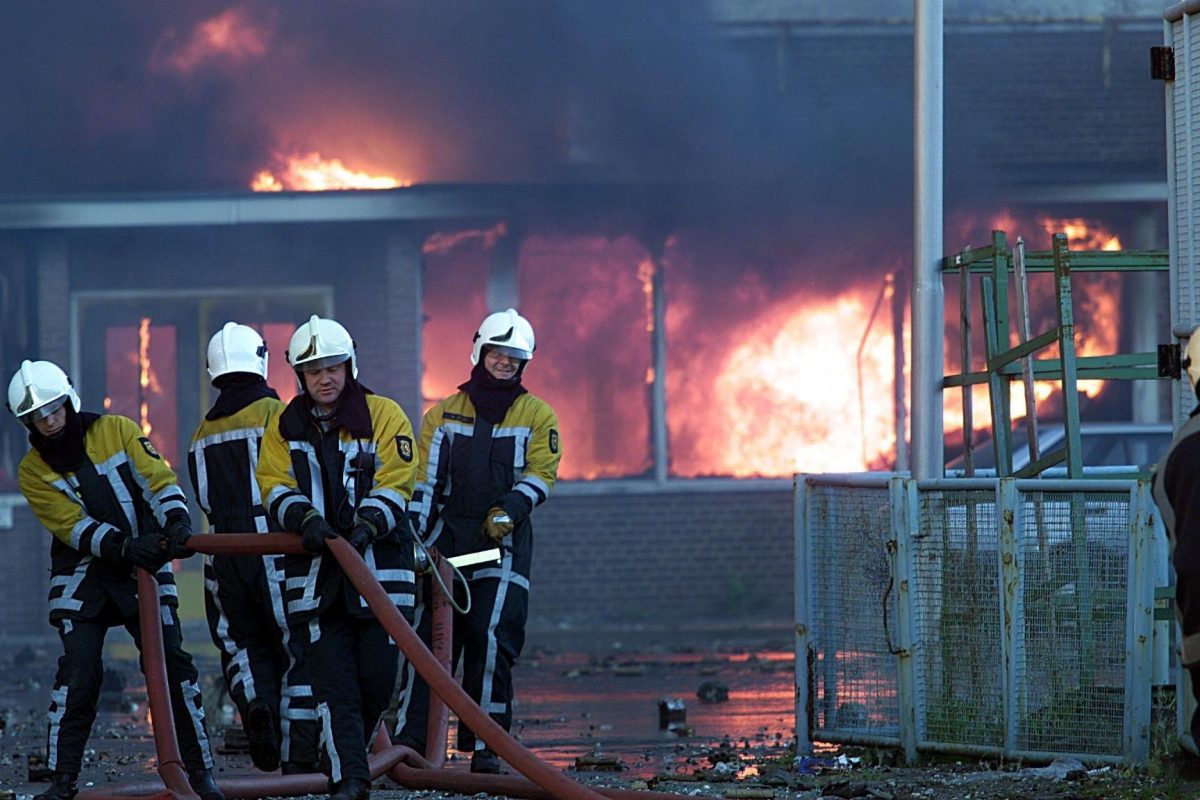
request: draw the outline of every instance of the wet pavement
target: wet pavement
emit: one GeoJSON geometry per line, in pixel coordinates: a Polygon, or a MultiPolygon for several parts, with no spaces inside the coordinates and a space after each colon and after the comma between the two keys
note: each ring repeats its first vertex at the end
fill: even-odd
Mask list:
{"type": "MultiPolygon", "coordinates": [[[[519,741],[544,760],[587,786],[644,789],[684,796],[813,800],[823,797],[863,797],[890,800],[1011,800],[1018,798],[1100,798],[1127,800],[1200,796],[1200,762],[1159,754],[1146,768],[1130,769],[1059,763],[1045,767],[950,758],[912,767],[900,765],[895,751],[860,748],[824,748],[816,757],[793,758],[793,663],[786,636],[744,630],[740,636],[658,634],[642,631],[635,637],[582,632],[563,638],[536,637],[514,673],[518,697],[513,729],[519,741]]],[[[145,692],[131,645],[113,632],[106,662],[112,673],[88,747],[80,788],[99,789],[151,785],[155,757],[147,717],[145,692]]],[[[58,645],[50,640],[42,646],[0,646],[0,800],[27,800],[48,785],[34,780],[45,745],[45,708],[58,645]]],[[[220,727],[232,715],[217,690],[215,653],[206,647],[192,648],[207,685],[206,700],[220,781],[256,775],[236,734],[227,739],[220,727]]],[[[443,791],[404,789],[383,778],[372,788],[372,800],[466,800],[466,796],[443,791]]],[[[465,771],[468,763],[452,751],[446,769],[465,771]]]]}
{"type": "Polygon", "coordinates": [[[714,651],[612,653],[605,655],[545,652],[518,666],[514,732],[526,746],[553,765],[569,769],[581,758],[615,759],[631,776],[648,777],[665,773],[688,771],[714,747],[744,754],[748,761],[791,750],[794,740],[794,671],[792,654],[764,646],[753,649],[737,647],[714,651]]]}
{"type": "MultiPolygon", "coordinates": [[[[527,651],[514,672],[517,697],[512,732],[521,743],[550,764],[571,773],[609,775],[626,783],[654,782],[671,775],[687,782],[716,769],[725,779],[755,775],[763,763],[775,760],[790,763],[794,736],[793,662],[784,637],[752,633],[732,641],[715,634],[669,635],[641,631],[632,636],[540,636],[527,651]]],[[[116,629],[111,634],[105,657],[110,679],[88,747],[80,786],[143,781],[153,777],[154,751],[148,723],[144,685],[131,641],[116,629]]],[[[42,791],[47,784],[36,782],[45,745],[45,709],[58,650],[55,640],[9,647],[0,656],[0,800],[9,792],[18,798],[42,791]]],[[[232,723],[231,707],[220,695],[215,652],[204,646],[191,646],[206,689],[206,708],[218,765],[217,778],[254,774],[235,730],[227,738],[222,726],[232,723]]],[[[448,768],[465,770],[466,764],[453,749],[454,723],[452,718],[448,768]]],[[[199,634],[193,633],[185,638],[191,644],[199,634]]]]}

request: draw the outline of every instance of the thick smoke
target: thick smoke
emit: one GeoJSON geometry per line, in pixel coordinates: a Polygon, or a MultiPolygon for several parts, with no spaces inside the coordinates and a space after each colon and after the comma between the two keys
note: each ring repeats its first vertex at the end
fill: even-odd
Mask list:
{"type": "MultiPolygon", "coordinates": [[[[0,118],[0,195],[242,190],[279,153],[316,151],[420,182],[511,182],[611,179],[743,184],[765,180],[815,192],[843,185],[855,148],[874,137],[860,121],[825,119],[797,75],[787,87],[773,71],[772,37],[737,39],[704,16],[704,3],[627,0],[528,0],[524,2],[248,2],[217,5],[120,1],[99,4],[47,3],[5,4],[0,32],[0,82],[7,110],[0,118]]],[[[909,102],[906,88],[882,86],[872,113],[886,118],[909,102]]],[[[910,135],[897,125],[895,151],[902,155],[910,135]]],[[[879,177],[882,153],[875,148],[871,170],[879,177]]]]}

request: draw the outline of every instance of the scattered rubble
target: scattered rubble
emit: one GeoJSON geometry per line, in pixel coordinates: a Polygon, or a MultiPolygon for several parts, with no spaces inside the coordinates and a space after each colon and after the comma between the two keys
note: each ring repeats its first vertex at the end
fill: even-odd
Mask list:
{"type": "MultiPolygon", "coordinates": [[[[742,651],[672,659],[669,655],[597,656],[582,664],[545,651],[517,677],[526,687],[551,678],[569,692],[587,696],[590,681],[609,681],[616,691],[638,699],[630,707],[644,709],[644,725],[650,732],[631,746],[629,733],[615,730],[596,706],[551,705],[526,715],[518,706],[513,731],[537,749],[540,741],[556,738],[580,745],[558,761],[578,780],[594,787],[618,787],[733,800],[817,800],[821,798],[864,798],[868,800],[1008,800],[1012,798],[1135,800],[1200,796],[1200,769],[1183,756],[1157,754],[1145,768],[1132,769],[1061,759],[1049,764],[999,763],[968,758],[931,760],[919,766],[908,766],[894,749],[828,746],[808,755],[797,756],[790,726],[773,726],[769,718],[749,728],[731,728],[728,735],[711,736],[711,721],[744,708],[746,685],[782,677],[779,669],[762,669],[780,660],[742,651]],[[722,706],[703,702],[691,708],[677,694],[694,686],[697,674],[727,691],[722,706]]],[[[42,758],[45,733],[44,689],[28,689],[29,678],[45,681],[53,673],[55,654],[20,649],[0,662],[0,800],[26,800],[46,785],[35,782],[47,773],[42,758]]],[[[105,662],[122,673],[126,686],[113,694],[133,701],[141,716],[104,711],[87,752],[84,777],[95,784],[144,781],[153,767],[153,744],[144,720],[144,692],[135,663],[105,662]]],[[[248,755],[237,751],[240,728],[223,726],[210,731],[215,744],[224,741],[229,752],[220,751],[217,779],[250,771],[248,755]]],[[[373,800],[397,800],[415,796],[382,779],[372,792],[373,800]]],[[[458,796],[440,792],[420,792],[422,800],[459,800],[458,796]]],[[[465,762],[451,758],[450,768],[463,768],[465,762]]]]}

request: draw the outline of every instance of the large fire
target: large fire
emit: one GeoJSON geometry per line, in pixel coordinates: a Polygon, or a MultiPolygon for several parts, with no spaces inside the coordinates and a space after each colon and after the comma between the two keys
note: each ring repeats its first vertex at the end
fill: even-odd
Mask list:
{"type": "Polygon", "coordinates": [[[411,185],[411,181],[387,175],[374,175],[368,172],[348,168],[339,158],[323,158],[317,151],[298,154],[276,154],[280,166],[273,170],[267,169],[260,170],[251,181],[250,188],[257,192],[284,191],[317,191],[367,189],[373,190],[390,189],[411,185]]]}
{"type": "MultiPolygon", "coordinates": [[[[564,435],[564,478],[605,478],[647,475],[652,463],[650,388],[643,379],[653,380],[651,283],[658,268],[665,275],[667,360],[666,394],[671,476],[787,476],[799,471],[854,471],[892,466],[895,458],[894,372],[898,368],[893,335],[900,328],[907,352],[908,327],[879,309],[882,281],[869,279],[820,291],[805,284],[785,290],[749,273],[714,278],[724,256],[707,254],[705,244],[672,235],[660,266],[636,239],[624,237],[526,235],[519,254],[521,310],[535,322],[539,345],[524,382],[556,408],[564,435]]],[[[504,231],[494,228],[435,236],[426,245],[424,394],[430,404],[467,378],[470,333],[488,309],[485,296],[490,250],[504,231]]],[[[1114,274],[1078,273],[1073,278],[1077,353],[1082,356],[1116,352],[1119,282],[1114,274]]],[[[1093,221],[1002,217],[1014,242],[1022,227],[1032,232],[1030,249],[1048,250],[1048,232],[1066,231],[1074,249],[1113,249],[1120,241],[1093,221]]],[[[1054,325],[1053,279],[1041,272],[1029,278],[1033,334],[1054,325]]],[[[956,297],[948,278],[946,373],[958,373],[956,297]]],[[[961,392],[945,392],[945,426],[949,434],[962,429],[961,392]]],[[[985,387],[975,391],[973,426],[981,431],[991,424],[985,387]]],[[[1020,383],[1012,384],[1013,420],[1026,415],[1020,383]]],[[[1056,383],[1035,383],[1039,404],[1055,397],[1056,383]]],[[[1094,398],[1104,389],[1103,381],[1080,381],[1079,390],[1094,398]]],[[[977,337],[982,326],[976,298],[973,324],[977,337]]],[[[982,345],[978,345],[972,370],[982,369],[982,345]]],[[[1053,347],[1038,356],[1053,357],[1053,347]]]]}
{"type": "MultiPolygon", "coordinates": [[[[1115,273],[1077,273],[1072,276],[1072,296],[1074,312],[1076,356],[1096,356],[1116,353],[1118,348],[1119,307],[1121,298],[1120,276],[1115,273]]],[[[1049,249],[1050,237],[1056,233],[1065,233],[1072,250],[1121,250],[1121,240],[1096,220],[1044,216],[1033,220],[1020,220],[1008,211],[991,219],[991,228],[1008,231],[1010,246],[1014,246],[1021,229],[1044,234],[1028,249],[1049,249]]],[[[1031,334],[1036,336],[1056,325],[1056,302],[1052,275],[1043,273],[1028,276],[1031,334]]],[[[961,432],[963,424],[962,391],[956,388],[945,393],[944,427],[947,433],[961,432]]],[[[986,386],[976,386],[973,391],[972,420],[974,430],[981,431],[991,427],[991,412],[986,386]]],[[[973,287],[975,345],[973,370],[983,369],[982,318],[978,304],[978,287],[976,283],[973,287]]],[[[1020,382],[1013,382],[1010,413],[1014,421],[1024,418],[1029,412],[1020,382]]],[[[944,368],[948,374],[960,372],[957,329],[948,338],[944,368]]],[[[1039,381],[1034,384],[1035,404],[1049,400],[1060,391],[1057,382],[1039,381]]],[[[1106,387],[1102,380],[1079,380],[1076,389],[1089,399],[1096,399],[1106,387]]],[[[957,291],[946,307],[948,327],[958,327],[957,291]]],[[[1034,354],[1037,359],[1058,357],[1057,345],[1034,354]]],[[[1018,320],[1014,290],[1010,286],[1010,318],[1018,320]]],[[[946,278],[947,289],[957,285],[956,281],[946,278]]],[[[1009,346],[1018,344],[1014,335],[1009,346]]]]}
{"type": "Polygon", "coordinates": [[[829,298],[796,296],[779,299],[730,334],[731,346],[722,353],[707,353],[691,370],[704,369],[699,375],[673,369],[669,395],[673,470],[684,475],[718,474],[784,476],[798,472],[856,471],[888,462],[895,446],[894,410],[892,402],[893,338],[886,325],[868,337],[859,361],[856,349],[871,313],[876,287],[860,286],[829,298]]]}

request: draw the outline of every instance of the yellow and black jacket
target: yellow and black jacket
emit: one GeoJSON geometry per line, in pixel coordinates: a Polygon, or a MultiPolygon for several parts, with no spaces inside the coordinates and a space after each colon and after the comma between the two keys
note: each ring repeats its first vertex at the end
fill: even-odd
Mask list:
{"type": "MultiPolygon", "coordinates": [[[[381,533],[362,556],[396,606],[411,617],[414,600],[413,546],[406,515],[417,471],[411,423],[399,405],[390,399],[367,393],[355,381],[348,381],[331,428],[324,431],[312,415],[306,394],[300,394],[266,427],[256,475],[270,516],[285,530],[299,533],[306,514],[314,508],[339,532],[347,533],[359,517],[372,517],[381,533]]],[[[340,595],[345,595],[351,614],[370,616],[366,603],[343,576],[333,557],[303,555],[287,556],[287,610],[290,619],[305,620],[321,613],[340,595]]]]}
{"type": "MultiPolygon", "coordinates": [[[[418,450],[422,473],[413,504],[418,530],[428,544],[435,544],[441,553],[448,556],[477,551],[494,546],[482,533],[482,521],[490,507],[503,507],[514,523],[513,547],[519,550],[529,528],[528,519],[533,509],[545,502],[554,486],[561,455],[557,418],[551,407],[537,396],[523,392],[513,402],[497,425],[477,425],[475,405],[463,390],[434,405],[423,418],[418,450]],[[476,431],[491,429],[486,476],[470,475],[472,444],[476,431]]],[[[518,551],[516,559],[521,574],[527,574],[527,560],[518,551]]]]}
{"type": "Polygon", "coordinates": [[[194,433],[189,450],[188,467],[197,502],[206,514],[213,532],[264,533],[271,529],[256,479],[256,468],[263,435],[273,419],[286,407],[276,396],[263,396],[229,415],[205,420],[194,433]]]}
{"type": "MultiPolygon", "coordinates": [[[[51,547],[50,619],[87,619],[97,615],[111,597],[128,617],[137,614],[135,568],[119,558],[126,538],[160,533],[169,514],[187,513],[186,502],[173,473],[133,420],[117,415],[98,415],[82,413],[84,459],[77,468],[62,472],[54,470],[36,449],[27,453],[18,469],[19,485],[35,515],[54,537],[51,547]]],[[[178,606],[174,577],[169,563],[156,573],[161,604],[178,606]]]]}

